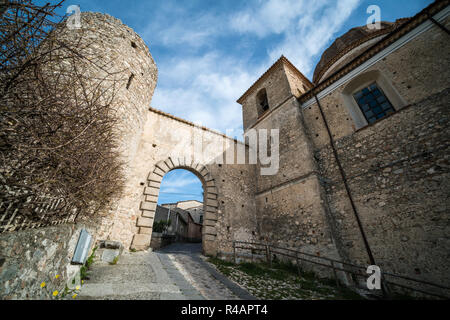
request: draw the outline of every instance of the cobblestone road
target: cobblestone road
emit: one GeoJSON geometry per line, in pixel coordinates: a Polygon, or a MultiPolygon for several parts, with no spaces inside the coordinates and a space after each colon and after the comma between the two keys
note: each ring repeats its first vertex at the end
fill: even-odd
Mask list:
{"type": "Polygon", "coordinates": [[[201,254],[201,244],[171,244],[159,252],[138,252],[134,253],[124,252],[115,266],[99,261],[93,264],[89,273],[89,280],[85,281],[80,293],[79,299],[120,300],[125,299],[152,300],[168,300],[172,299],[183,300],[201,300],[205,299],[222,300],[254,299],[249,293],[216,271],[201,254]]]}

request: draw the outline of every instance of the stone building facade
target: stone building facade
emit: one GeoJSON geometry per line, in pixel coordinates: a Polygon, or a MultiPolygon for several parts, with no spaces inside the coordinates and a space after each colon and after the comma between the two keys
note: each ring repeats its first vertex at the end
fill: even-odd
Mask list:
{"type": "Polygon", "coordinates": [[[257,176],[256,204],[259,238],[322,256],[335,257],[361,265],[377,264],[382,270],[443,284],[449,284],[449,165],[449,80],[450,51],[448,30],[450,21],[448,1],[440,1],[433,4],[412,18],[382,24],[382,29],[374,33],[363,27],[350,30],[326,51],[316,69],[313,85],[282,56],[237,102],[242,103],[245,130],[265,128],[276,128],[280,130],[280,172],[272,177],[257,176]],[[389,101],[391,105],[385,104],[387,112],[375,120],[370,112],[364,113],[365,105],[358,105],[357,97],[363,90],[385,96],[378,101],[389,101]],[[263,89],[267,94],[269,108],[261,113],[258,97],[263,89]]]}
{"type": "MultiPolygon", "coordinates": [[[[261,164],[236,164],[238,150],[243,150],[248,160],[251,149],[248,145],[219,133],[149,107],[157,78],[157,69],[148,49],[139,36],[115,18],[100,14],[84,13],[82,27],[91,37],[100,38],[97,53],[118,62],[117,67],[128,70],[124,85],[117,95],[117,105],[122,107],[123,121],[117,129],[123,131],[121,148],[126,164],[126,185],[124,197],[90,229],[96,239],[120,240],[125,247],[141,250],[149,248],[161,181],[167,172],[180,168],[193,172],[202,182],[204,191],[203,252],[211,255],[232,252],[232,240],[267,242],[323,256],[365,265],[376,263],[383,270],[443,284],[450,285],[449,266],[450,231],[449,216],[449,83],[450,47],[448,37],[450,1],[437,1],[411,18],[383,24],[381,30],[374,33],[359,27],[342,37],[325,53],[314,74],[313,84],[283,56],[249,88],[238,101],[242,106],[244,130],[279,129],[279,171],[274,175],[260,175],[261,164]],[[391,106],[374,117],[355,98],[362,93],[382,94],[391,106]],[[101,36],[102,32],[112,36],[101,36]]],[[[7,297],[24,297],[20,292],[36,285],[36,281],[19,282],[19,273],[32,274],[38,265],[50,261],[65,261],[54,269],[63,273],[71,242],[79,229],[63,230],[67,226],[58,226],[62,231],[58,242],[62,249],[34,259],[42,243],[25,249],[19,240],[28,238],[35,230],[0,235],[0,286],[9,288],[7,297]],[[9,247],[14,241],[16,250],[29,251],[30,261],[11,271],[17,263],[9,247]]]]}

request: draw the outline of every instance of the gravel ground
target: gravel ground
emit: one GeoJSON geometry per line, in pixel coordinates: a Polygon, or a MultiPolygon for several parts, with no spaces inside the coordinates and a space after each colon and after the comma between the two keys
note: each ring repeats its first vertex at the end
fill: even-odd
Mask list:
{"type": "Polygon", "coordinates": [[[270,268],[262,264],[255,264],[245,263],[236,265],[228,262],[224,262],[218,259],[211,258],[207,261],[216,267],[217,270],[238,284],[249,292],[258,299],[275,300],[331,300],[362,299],[359,295],[348,290],[339,288],[331,280],[319,279],[314,278],[311,274],[306,274],[299,276],[292,271],[281,268],[270,268]]]}

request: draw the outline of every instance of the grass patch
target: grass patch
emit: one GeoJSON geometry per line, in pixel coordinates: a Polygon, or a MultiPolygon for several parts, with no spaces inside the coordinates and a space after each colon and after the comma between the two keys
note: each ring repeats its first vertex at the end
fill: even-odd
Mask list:
{"type": "Polygon", "coordinates": [[[281,281],[285,280],[293,276],[292,274],[284,269],[277,268],[273,264],[271,268],[269,265],[263,263],[259,264],[249,263],[242,263],[236,266],[238,269],[253,277],[264,277],[281,281]]]}
{"type": "Polygon", "coordinates": [[[94,247],[91,254],[87,259],[85,265],[83,265],[80,269],[80,276],[81,280],[87,280],[89,279],[88,275],[88,271],[94,262],[95,258],[95,253],[98,248],[99,247],[94,247]]]}
{"type": "Polygon", "coordinates": [[[228,277],[230,276],[232,271],[233,271],[233,267],[235,267],[235,265],[234,263],[222,260],[215,257],[209,257],[207,261],[215,265],[220,272],[224,275],[228,277]]]}
{"type": "Polygon", "coordinates": [[[109,264],[111,265],[116,265],[119,259],[119,256],[116,256],[111,263],[110,261],[109,264]]]}
{"type": "Polygon", "coordinates": [[[236,264],[213,257],[209,257],[208,262],[214,264],[221,273],[237,282],[247,288],[250,293],[261,299],[312,299],[359,300],[364,299],[359,294],[345,287],[337,287],[335,279],[323,278],[319,278],[312,272],[300,269],[293,263],[276,260],[269,264],[264,262],[260,263],[253,263],[245,262],[236,264]]]}

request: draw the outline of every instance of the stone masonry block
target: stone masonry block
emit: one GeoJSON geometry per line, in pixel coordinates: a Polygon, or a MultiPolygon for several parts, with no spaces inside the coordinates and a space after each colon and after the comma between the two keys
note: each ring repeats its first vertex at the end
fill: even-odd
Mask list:
{"type": "Polygon", "coordinates": [[[206,211],[209,212],[215,212],[217,209],[217,207],[207,206],[206,207],[206,211]]]}
{"type": "Polygon", "coordinates": [[[204,222],[204,226],[216,227],[214,226],[216,226],[216,222],[218,221],[214,220],[205,219],[204,222]]]}
{"type": "Polygon", "coordinates": [[[137,222],[137,226],[140,227],[152,227],[153,223],[153,219],[144,217],[138,217],[137,222]]]}
{"type": "Polygon", "coordinates": [[[151,238],[151,234],[135,234],[133,239],[131,247],[138,250],[143,250],[148,248],[150,244],[151,238]]]}
{"type": "Polygon", "coordinates": [[[214,193],[207,193],[207,199],[217,200],[218,199],[218,195],[214,193]]]}
{"type": "Polygon", "coordinates": [[[206,200],[206,204],[207,206],[216,207],[217,209],[218,205],[218,201],[217,200],[207,199],[206,200]]]}
{"type": "Polygon", "coordinates": [[[170,170],[174,168],[174,166],[170,158],[168,159],[167,159],[164,161],[166,165],[169,169],[170,170]]]}
{"type": "Polygon", "coordinates": [[[149,187],[160,188],[161,183],[160,182],[150,181],[149,181],[148,185],[149,187]]]}
{"type": "Polygon", "coordinates": [[[214,227],[208,226],[204,226],[204,231],[205,235],[212,235],[216,236],[217,234],[216,228],[214,227]]]}
{"type": "Polygon", "coordinates": [[[151,210],[147,211],[148,210],[143,210],[142,212],[142,216],[144,217],[153,219],[155,215],[155,210],[151,210]]]}
{"type": "Polygon", "coordinates": [[[172,159],[171,157],[172,163],[173,163],[175,168],[180,166],[179,159],[177,157],[173,157],[172,159]]]}
{"type": "Polygon", "coordinates": [[[162,181],[163,177],[159,175],[152,172],[149,176],[148,179],[150,181],[158,182],[160,183],[162,181]]]}
{"type": "Polygon", "coordinates": [[[191,165],[192,169],[197,170],[197,167],[201,165],[197,162],[193,162],[191,165]]]}
{"type": "Polygon", "coordinates": [[[145,197],[145,201],[148,202],[155,202],[155,204],[158,200],[158,196],[154,195],[146,195],[145,197]]]}
{"type": "Polygon", "coordinates": [[[158,196],[159,192],[159,188],[147,187],[145,187],[144,192],[145,195],[158,196]]]}
{"type": "Polygon", "coordinates": [[[162,168],[156,167],[155,168],[153,171],[153,173],[160,176],[161,178],[162,180],[162,178],[165,174],[166,172],[161,169],[162,168]]]}
{"type": "Polygon", "coordinates": [[[205,176],[208,172],[209,174],[209,171],[204,165],[203,168],[202,167],[200,171],[199,171],[201,175],[205,176]]]}
{"type": "Polygon", "coordinates": [[[207,181],[212,180],[212,177],[210,173],[209,172],[204,175],[203,176],[204,180],[207,181]]]}
{"type": "Polygon", "coordinates": [[[207,186],[206,190],[208,194],[213,193],[211,194],[216,194],[217,196],[218,192],[218,191],[216,187],[214,186],[207,186]]]}
{"type": "Polygon", "coordinates": [[[151,211],[155,211],[157,206],[157,203],[153,202],[149,202],[143,201],[142,203],[141,201],[140,209],[142,210],[151,211]]]}
{"type": "Polygon", "coordinates": [[[161,161],[157,163],[156,166],[156,167],[161,169],[164,173],[166,173],[171,170],[169,168],[167,165],[164,161],[161,161]]]}
{"type": "Polygon", "coordinates": [[[204,216],[205,221],[206,220],[210,220],[217,221],[218,217],[218,216],[217,212],[213,212],[207,211],[204,216]]]}
{"type": "Polygon", "coordinates": [[[204,237],[205,242],[208,241],[214,241],[216,240],[216,236],[215,235],[205,234],[204,237]]]}
{"type": "Polygon", "coordinates": [[[139,234],[144,234],[151,235],[152,233],[152,228],[144,227],[140,227],[139,230],[139,234]]]}
{"type": "Polygon", "coordinates": [[[203,243],[203,250],[204,254],[214,256],[216,256],[218,251],[216,242],[215,241],[215,236],[206,235],[204,240],[203,243]]]}
{"type": "Polygon", "coordinates": [[[206,167],[200,164],[201,165],[198,165],[196,170],[201,174],[199,175],[203,175],[202,172],[204,169],[207,170],[206,167]]]}

